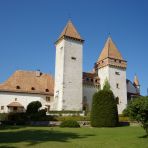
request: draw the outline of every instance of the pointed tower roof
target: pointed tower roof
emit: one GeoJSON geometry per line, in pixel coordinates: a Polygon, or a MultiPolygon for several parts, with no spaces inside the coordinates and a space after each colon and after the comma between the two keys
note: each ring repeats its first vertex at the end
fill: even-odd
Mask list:
{"type": "Polygon", "coordinates": [[[96,70],[109,65],[110,66],[121,68],[126,69],[127,65],[127,61],[124,60],[121,54],[112,40],[110,36],[109,36],[100,55],[97,62],[96,62],[94,67],[96,70]]]}
{"type": "Polygon", "coordinates": [[[135,75],[134,78],[134,85],[139,86],[140,85],[139,82],[137,75],[135,75]]]}
{"type": "Polygon", "coordinates": [[[116,59],[123,60],[122,55],[121,54],[112,40],[110,36],[109,36],[101,53],[99,57],[98,61],[100,61],[107,58],[111,58],[116,59]]]}
{"type": "Polygon", "coordinates": [[[60,35],[56,43],[61,39],[66,37],[69,38],[76,40],[78,40],[82,42],[84,41],[81,37],[80,35],[74,26],[71,20],[69,20],[63,31],[60,35]]]}

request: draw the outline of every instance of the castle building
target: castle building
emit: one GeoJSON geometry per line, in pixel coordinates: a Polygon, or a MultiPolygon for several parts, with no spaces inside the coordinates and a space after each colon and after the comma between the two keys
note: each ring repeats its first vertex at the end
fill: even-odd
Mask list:
{"type": "Polygon", "coordinates": [[[42,105],[42,108],[47,108],[45,109],[50,110],[50,106],[52,106],[54,90],[54,80],[51,75],[47,74],[44,74],[39,71],[26,71],[18,70],[6,81],[4,83],[0,84],[0,113],[13,112],[22,112],[26,110],[28,104],[33,101],[40,101],[42,105]]]}
{"type": "Polygon", "coordinates": [[[94,93],[102,89],[105,81],[108,80],[117,102],[118,109],[118,113],[121,114],[126,107],[129,101],[136,97],[140,95],[140,85],[137,76],[134,77],[134,82],[132,82],[126,78],[126,73],[127,61],[123,57],[110,36],[108,38],[100,55],[93,68],[92,72],[83,72],[82,66],[83,60],[83,39],[78,32],[71,21],[68,22],[63,31],[55,43],[56,49],[55,74],[55,79],[53,79],[51,75],[42,73],[39,71],[25,71],[19,70],[14,73],[9,79],[0,85],[0,113],[7,112],[22,112],[26,110],[28,104],[33,101],[40,101],[42,104],[42,108],[46,108],[49,112],[49,110],[63,111],[61,110],[74,111],[82,111],[91,110],[92,98],[94,93]]]}

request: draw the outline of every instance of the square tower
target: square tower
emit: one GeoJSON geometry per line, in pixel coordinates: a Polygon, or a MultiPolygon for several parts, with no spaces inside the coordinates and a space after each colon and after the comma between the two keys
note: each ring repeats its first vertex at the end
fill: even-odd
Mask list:
{"type": "Polygon", "coordinates": [[[110,36],[107,40],[103,49],[95,66],[98,71],[98,75],[100,79],[100,85],[102,90],[103,88],[103,86],[106,79],[107,79],[113,92],[115,96],[117,101],[118,111],[119,114],[122,114],[122,111],[126,108],[127,102],[127,95],[126,78],[126,69],[127,63],[122,57],[119,51],[112,40],[110,36]]]}
{"type": "Polygon", "coordinates": [[[61,110],[66,110],[81,111],[82,109],[82,60],[83,40],[80,35],[75,28],[71,21],[68,21],[68,22],[56,43],[56,56],[55,75],[55,81],[54,98],[54,102],[52,110],[56,110],[60,111],[61,110]]]}

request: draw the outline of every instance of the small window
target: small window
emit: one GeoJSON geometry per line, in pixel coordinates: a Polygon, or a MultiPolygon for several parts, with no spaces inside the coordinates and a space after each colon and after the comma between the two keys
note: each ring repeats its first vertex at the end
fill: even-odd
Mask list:
{"type": "Polygon", "coordinates": [[[116,75],[120,75],[120,73],[119,72],[115,72],[116,75]]]}
{"type": "Polygon", "coordinates": [[[76,57],[71,57],[72,60],[76,60],[76,57]]]}
{"type": "Polygon", "coordinates": [[[103,60],[102,63],[104,62],[103,60]]]}
{"type": "Polygon", "coordinates": [[[121,63],[121,60],[119,60],[119,63],[121,63]]]}
{"type": "Polygon", "coordinates": [[[32,86],[31,90],[35,90],[34,86],[33,88],[32,86]]]}
{"type": "Polygon", "coordinates": [[[89,81],[89,78],[86,78],[86,81],[89,81]]]}
{"type": "Polygon", "coordinates": [[[1,110],[4,110],[4,106],[1,106],[1,110]]]}
{"type": "Polygon", "coordinates": [[[114,98],[116,99],[116,103],[119,104],[119,97],[114,98]]]}
{"type": "Polygon", "coordinates": [[[17,84],[16,89],[20,89],[20,85],[19,87],[17,84]]]}
{"type": "Polygon", "coordinates": [[[15,98],[15,101],[17,101],[17,98],[15,98]]]}
{"type": "Polygon", "coordinates": [[[50,97],[46,97],[46,101],[49,102],[50,102],[50,97]]]}
{"type": "Polygon", "coordinates": [[[91,82],[93,82],[93,79],[91,79],[91,82]]]}
{"type": "Polygon", "coordinates": [[[116,83],[116,88],[119,88],[119,83],[116,83]]]}
{"type": "Polygon", "coordinates": [[[45,89],[46,92],[49,92],[49,89],[45,89]]]}
{"type": "Polygon", "coordinates": [[[115,59],[114,61],[116,62],[118,60],[115,59]]]}

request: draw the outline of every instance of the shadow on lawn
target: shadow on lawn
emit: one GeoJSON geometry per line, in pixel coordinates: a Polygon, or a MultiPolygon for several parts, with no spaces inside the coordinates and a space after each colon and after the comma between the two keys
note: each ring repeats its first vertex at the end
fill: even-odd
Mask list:
{"type": "Polygon", "coordinates": [[[148,138],[148,135],[143,135],[145,136],[141,136],[138,138],[148,138]]]}
{"type": "Polygon", "coordinates": [[[8,148],[10,147],[6,145],[7,142],[7,144],[12,143],[12,144],[15,143],[26,142],[28,143],[27,146],[37,145],[38,144],[49,141],[66,142],[67,142],[71,139],[85,138],[89,136],[95,136],[93,135],[86,135],[80,136],[79,134],[70,132],[62,132],[51,129],[47,130],[42,130],[34,129],[36,130],[30,129],[25,129],[27,130],[23,130],[15,131],[17,130],[8,131],[4,131],[0,132],[0,143],[4,143],[5,145],[3,145],[4,148],[8,148]]]}

